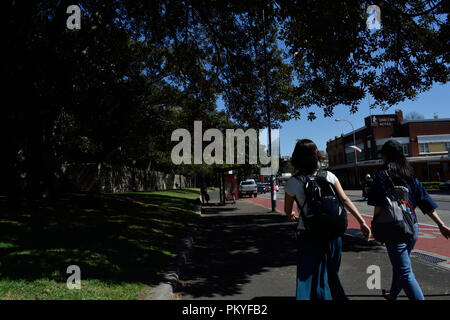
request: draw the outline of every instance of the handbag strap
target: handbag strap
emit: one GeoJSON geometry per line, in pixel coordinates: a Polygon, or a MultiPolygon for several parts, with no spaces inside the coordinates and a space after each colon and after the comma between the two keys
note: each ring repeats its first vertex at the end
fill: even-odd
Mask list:
{"type": "Polygon", "coordinates": [[[393,189],[394,187],[395,189],[395,183],[394,185],[393,181],[390,176],[388,172],[388,170],[384,170],[385,173],[393,189]]]}

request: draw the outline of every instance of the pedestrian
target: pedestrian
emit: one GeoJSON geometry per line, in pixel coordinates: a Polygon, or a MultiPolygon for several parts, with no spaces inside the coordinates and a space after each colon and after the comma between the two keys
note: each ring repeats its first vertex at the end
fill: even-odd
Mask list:
{"type": "Polygon", "coordinates": [[[235,203],[235,186],[233,180],[231,180],[230,187],[230,193],[233,203],[234,205],[235,203]]]}
{"type": "Polygon", "coordinates": [[[369,190],[373,182],[373,180],[370,174],[366,174],[365,178],[365,182],[363,186],[363,196],[364,200],[367,199],[369,190]]]}
{"type": "Polygon", "coordinates": [[[408,191],[407,200],[412,209],[413,231],[412,237],[404,240],[393,241],[387,241],[385,243],[392,266],[393,276],[390,290],[382,290],[383,297],[388,300],[396,300],[402,288],[410,300],[423,300],[424,296],[420,286],[417,281],[413,272],[410,258],[410,254],[415,244],[418,234],[418,223],[415,211],[416,207],[419,207],[423,213],[429,215],[432,220],[439,226],[440,231],[447,240],[450,236],[450,230],[441,220],[435,210],[439,207],[431,198],[423,186],[415,176],[413,169],[404,156],[402,145],[398,142],[394,140],[389,140],[382,147],[381,152],[384,162],[384,166],[382,170],[378,171],[368,197],[368,204],[374,207],[374,219],[388,204],[387,196],[391,185],[407,187],[408,191]]]}
{"type": "Polygon", "coordinates": [[[291,221],[298,220],[297,227],[297,245],[298,246],[296,300],[346,300],[347,298],[341,284],[338,273],[342,254],[342,240],[340,236],[333,240],[323,239],[318,240],[312,236],[312,231],[305,223],[306,215],[297,216],[292,212],[294,200],[297,202],[297,207],[300,212],[308,212],[309,206],[305,192],[305,183],[303,177],[316,177],[321,174],[337,193],[338,198],[341,202],[359,222],[362,233],[368,239],[370,235],[370,229],[361,216],[357,209],[344,192],[338,178],[332,173],[328,171],[319,171],[319,163],[321,156],[315,143],[309,139],[298,140],[293,153],[291,161],[297,173],[287,181],[285,188],[285,213],[291,221]]]}
{"type": "Polygon", "coordinates": [[[202,203],[205,204],[205,202],[209,204],[209,197],[207,191],[207,185],[205,181],[202,181],[201,190],[202,203]]]}

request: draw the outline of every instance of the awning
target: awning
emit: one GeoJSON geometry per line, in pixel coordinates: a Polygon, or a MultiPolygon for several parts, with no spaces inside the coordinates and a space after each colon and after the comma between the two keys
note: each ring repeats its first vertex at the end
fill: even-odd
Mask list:
{"type": "Polygon", "coordinates": [[[381,146],[385,143],[390,140],[394,140],[402,144],[409,144],[410,142],[410,138],[408,137],[391,137],[389,138],[376,140],[376,144],[377,146],[381,146]]]}
{"type": "MultiPolygon", "coordinates": [[[[443,156],[438,155],[440,156],[427,156],[411,157],[407,157],[408,162],[412,163],[421,162],[440,161],[438,162],[446,161],[450,161],[450,156],[446,155],[441,155],[443,156]]],[[[370,160],[362,161],[358,162],[358,167],[363,167],[378,166],[383,165],[384,162],[383,159],[372,159],[374,160],[370,160]]],[[[334,170],[352,168],[356,167],[354,163],[350,163],[348,164],[344,164],[336,165],[332,167],[329,167],[328,170],[334,170]]]]}
{"type": "Polygon", "coordinates": [[[450,142],[450,135],[448,134],[444,134],[442,135],[427,135],[417,136],[418,143],[433,143],[446,142],[450,142]]]}

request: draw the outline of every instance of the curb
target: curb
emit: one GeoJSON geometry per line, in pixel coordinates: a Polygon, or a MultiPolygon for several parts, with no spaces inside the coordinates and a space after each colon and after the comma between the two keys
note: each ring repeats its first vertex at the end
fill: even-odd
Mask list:
{"type": "Polygon", "coordinates": [[[164,279],[161,283],[151,290],[150,294],[145,297],[144,300],[172,300],[175,291],[177,287],[181,269],[187,261],[188,255],[193,243],[198,227],[198,221],[201,215],[202,208],[200,203],[197,209],[196,216],[190,224],[192,224],[186,236],[182,239],[180,244],[177,249],[177,253],[171,260],[165,270],[164,275],[164,279]]]}

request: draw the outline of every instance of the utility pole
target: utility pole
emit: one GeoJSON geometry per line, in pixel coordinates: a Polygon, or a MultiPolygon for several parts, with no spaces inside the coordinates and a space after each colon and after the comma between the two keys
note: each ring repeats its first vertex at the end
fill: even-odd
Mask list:
{"type": "MultiPolygon", "coordinates": [[[[265,96],[267,112],[268,128],[268,133],[269,137],[268,148],[271,159],[271,155],[272,157],[271,150],[272,143],[271,134],[271,119],[270,100],[268,72],[267,67],[266,37],[265,14],[265,10],[263,7],[263,29],[264,37],[263,35],[264,57],[265,79],[265,96]]],[[[271,211],[276,213],[276,191],[274,185],[274,177],[271,172],[270,178],[271,200],[271,211]]]]}
{"type": "MultiPolygon", "coordinates": [[[[355,166],[355,182],[359,188],[359,178],[358,169],[357,154],[357,150],[355,149],[354,148],[355,166]]],[[[353,138],[354,146],[356,147],[355,131],[354,128],[353,124],[349,121],[344,119],[345,120],[339,119],[334,120],[337,122],[342,121],[348,122],[351,126],[353,131],[353,138]]]]}

